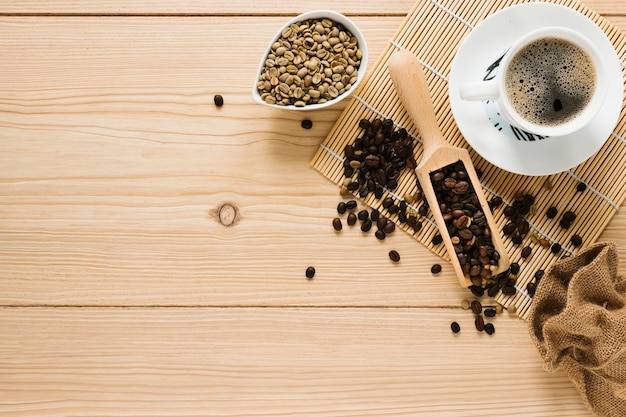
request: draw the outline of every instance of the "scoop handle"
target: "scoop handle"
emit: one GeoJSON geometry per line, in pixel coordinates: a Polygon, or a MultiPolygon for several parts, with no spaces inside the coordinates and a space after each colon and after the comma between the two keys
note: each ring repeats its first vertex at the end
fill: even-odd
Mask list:
{"type": "Polygon", "coordinates": [[[444,146],[450,146],[442,136],[434,109],[432,100],[422,65],[418,59],[410,51],[402,49],[394,52],[389,59],[387,65],[396,91],[409,115],[419,130],[424,149],[423,160],[427,159],[437,148],[444,146]]]}

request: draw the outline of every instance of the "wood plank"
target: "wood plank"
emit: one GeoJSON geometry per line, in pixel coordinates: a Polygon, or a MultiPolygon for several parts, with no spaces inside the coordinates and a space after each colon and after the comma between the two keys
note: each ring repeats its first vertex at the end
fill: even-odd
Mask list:
{"type": "MultiPolygon", "coordinates": [[[[296,15],[304,11],[320,9],[332,9],[346,14],[355,15],[373,14],[380,15],[405,15],[414,4],[415,0],[400,0],[392,2],[383,2],[372,0],[347,0],[338,5],[336,1],[328,0],[306,0],[283,2],[277,2],[270,0],[264,0],[247,3],[219,0],[207,2],[200,0],[193,0],[182,2],[164,2],[156,0],[129,1],[113,0],[105,2],[96,2],[85,0],[70,1],[66,0],[26,0],[5,0],[0,5],[0,13],[11,14],[110,14],[114,15],[127,14],[195,14],[216,15],[231,14],[254,15],[283,14],[296,15]]],[[[597,0],[587,0],[583,2],[603,15],[626,15],[626,2],[622,0],[615,1],[597,0]]]]}
{"type": "Polygon", "coordinates": [[[413,417],[506,415],[512,417],[589,417],[576,390],[563,373],[544,373],[538,353],[531,344],[524,322],[504,315],[493,319],[497,331],[492,337],[474,330],[472,313],[458,309],[299,309],[295,308],[131,309],[0,308],[0,414],[15,416],[156,416],[274,416],[285,415],[346,416],[388,415],[413,417]],[[448,326],[453,319],[462,325],[461,333],[454,335],[448,326]]]}
{"type": "MultiPolygon", "coordinates": [[[[0,118],[0,236],[0,303],[6,305],[275,305],[456,305],[467,295],[448,268],[434,279],[428,271],[433,263],[442,261],[401,231],[382,242],[351,227],[338,234],[329,226],[340,198],[335,187],[307,165],[342,108],[300,115],[253,105],[248,86],[257,66],[248,58],[265,43],[257,38],[246,42],[247,54],[237,54],[225,44],[244,46],[236,31],[254,23],[246,18],[185,18],[184,25],[179,18],[111,18],[102,22],[96,18],[7,18],[0,20],[0,36],[4,41],[4,59],[0,64],[1,89],[0,118]],[[215,210],[226,201],[239,208],[240,222],[228,229],[216,221],[215,210]],[[219,111],[212,104],[212,94],[224,92],[226,103],[219,111]],[[319,270],[314,282],[304,280],[304,269],[311,264],[319,270]],[[403,258],[400,264],[392,265],[386,255],[390,249],[397,249],[403,258]],[[302,117],[312,118],[315,126],[309,131],[299,127],[302,117]],[[206,48],[206,39],[221,39],[217,47],[206,48]],[[232,72],[226,62],[231,62],[239,69],[232,72]],[[154,37],[163,38],[156,49],[154,37]]],[[[360,18],[359,24],[372,36],[371,51],[378,54],[399,23],[399,18],[360,18]]],[[[269,37],[280,18],[266,18],[257,29],[269,37]]]]}

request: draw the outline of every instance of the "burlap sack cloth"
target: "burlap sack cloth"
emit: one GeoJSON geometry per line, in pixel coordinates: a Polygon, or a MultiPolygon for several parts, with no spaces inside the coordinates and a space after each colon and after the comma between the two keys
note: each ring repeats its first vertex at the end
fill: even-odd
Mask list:
{"type": "Polygon", "coordinates": [[[538,285],[531,308],[528,322],[531,337],[545,362],[545,369],[549,371],[563,370],[573,382],[588,407],[596,416],[609,417],[626,417],[626,277],[617,275],[618,258],[614,243],[598,243],[571,257],[559,261],[548,270],[538,285]]]}

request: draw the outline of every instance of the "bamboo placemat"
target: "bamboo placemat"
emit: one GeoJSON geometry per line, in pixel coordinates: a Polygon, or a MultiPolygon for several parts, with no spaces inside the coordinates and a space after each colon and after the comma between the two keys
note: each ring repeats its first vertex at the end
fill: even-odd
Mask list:
{"type": "MultiPolygon", "coordinates": [[[[450,143],[467,148],[477,169],[483,172],[481,181],[488,200],[498,195],[506,203],[494,209],[494,216],[501,231],[507,220],[503,213],[503,207],[513,202],[519,193],[528,193],[535,196],[534,212],[526,216],[532,229],[522,244],[516,245],[506,236],[505,241],[512,262],[519,262],[521,268],[516,281],[516,294],[511,296],[497,294],[494,299],[506,307],[516,306],[519,316],[525,319],[533,298],[526,290],[527,284],[533,280],[536,271],[545,270],[560,257],[571,255],[595,242],[626,197],[626,112],[623,106],[617,126],[603,147],[589,160],[567,171],[549,176],[531,177],[513,174],[495,167],[475,153],[464,140],[454,121],[448,97],[447,80],[453,58],[463,38],[479,23],[489,15],[506,7],[527,2],[512,0],[440,0],[420,0],[414,6],[371,70],[357,94],[353,96],[312,160],[310,164],[340,188],[344,180],[344,146],[352,143],[362,130],[358,127],[359,119],[387,118],[393,120],[396,127],[404,127],[419,143],[419,136],[394,91],[387,69],[387,60],[396,48],[404,48],[414,53],[428,70],[427,79],[440,126],[445,137],[450,143]],[[578,215],[568,230],[559,227],[560,214],[570,209],[578,215]],[[536,242],[537,238],[562,245],[562,250],[557,254],[536,242]],[[552,220],[544,212],[553,205],[559,208],[559,215],[552,220]],[[582,237],[583,244],[575,248],[569,241],[574,233],[582,237]],[[533,252],[529,258],[522,259],[520,252],[527,245],[532,246],[533,252]]],[[[400,223],[396,214],[389,215],[382,206],[382,200],[370,193],[363,201],[395,221],[398,226],[440,256],[449,259],[443,245],[433,245],[431,240],[438,232],[433,220],[427,216],[422,218],[423,228],[416,232],[405,223],[400,223]]],[[[626,40],[622,32],[597,13],[578,1],[569,0],[549,1],[571,8],[587,16],[604,31],[613,44],[622,63],[622,72],[625,73],[626,40]]],[[[397,188],[392,191],[386,189],[385,195],[400,201],[405,195],[418,192],[414,174],[408,173],[399,178],[397,188]]],[[[415,160],[420,161],[422,149],[418,142],[415,148],[415,160]]],[[[408,206],[412,210],[417,210],[419,203],[408,206]]]]}

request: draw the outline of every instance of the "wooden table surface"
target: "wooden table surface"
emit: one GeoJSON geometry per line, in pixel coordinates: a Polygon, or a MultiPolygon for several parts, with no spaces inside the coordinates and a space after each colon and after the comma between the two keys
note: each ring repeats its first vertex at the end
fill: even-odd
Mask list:
{"type": "MultiPolygon", "coordinates": [[[[270,39],[285,20],[310,9],[329,8],[348,14],[362,29],[369,45],[371,67],[412,6],[413,0],[292,1],[155,1],[37,1],[5,0],[0,3],[0,399],[0,416],[350,416],[591,416],[565,373],[545,373],[524,321],[507,312],[493,319],[497,332],[490,336],[473,329],[473,315],[460,306],[471,294],[459,286],[450,266],[434,277],[429,268],[440,259],[401,231],[382,242],[353,228],[336,233],[330,225],[341,197],[337,189],[308,163],[346,104],[306,114],[270,109],[254,103],[250,93],[259,59],[270,39]],[[226,203],[237,209],[234,224],[224,227],[216,213],[226,203]],[[386,254],[395,248],[402,260],[394,265],[386,254]],[[213,95],[222,94],[225,104],[219,109],[213,104],[213,95]],[[318,270],[313,280],[304,278],[308,265],[318,270]],[[454,319],[463,327],[457,336],[449,330],[454,319]],[[300,127],[303,118],[312,119],[312,130],[300,127]]],[[[601,237],[618,243],[621,273],[626,273],[626,213],[623,206],[601,237]]],[[[621,28],[626,29],[626,0],[590,0],[586,3],[621,28]]]]}

